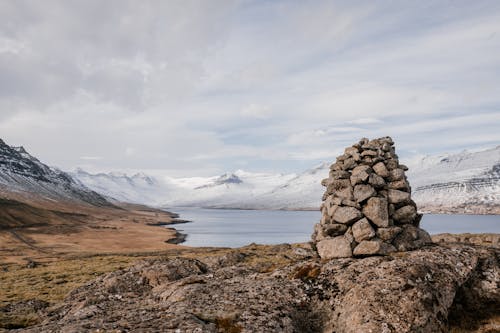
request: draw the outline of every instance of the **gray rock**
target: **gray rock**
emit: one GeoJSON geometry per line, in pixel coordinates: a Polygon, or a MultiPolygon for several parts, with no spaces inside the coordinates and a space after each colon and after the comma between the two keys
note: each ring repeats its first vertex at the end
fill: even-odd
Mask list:
{"type": "Polygon", "coordinates": [[[406,192],[392,189],[388,189],[388,202],[394,204],[398,204],[402,203],[409,202],[410,198],[410,194],[406,192]]]}
{"type": "Polygon", "coordinates": [[[373,238],[376,234],[374,230],[367,219],[363,218],[352,225],[352,231],[354,239],[357,243],[373,238]]]}
{"type": "Polygon", "coordinates": [[[337,236],[342,235],[347,231],[348,227],[347,225],[343,224],[338,224],[334,223],[332,224],[328,224],[323,227],[323,235],[333,237],[337,236]]]}
{"type": "Polygon", "coordinates": [[[359,203],[355,201],[343,199],[342,201],[342,205],[347,206],[354,207],[358,209],[358,210],[362,208],[361,207],[359,203]]]}
{"type": "Polygon", "coordinates": [[[394,239],[392,243],[398,251],[409,251],[417,249],[433,242],[429,234],[425,231],[408,224],[402,226],[402,230],[394,239]]]}
{"type": "Polygon", "coordinates": [[[384,178],[389,176],[389,173],[384,163],[383,162],[379,162],[373,166],[373,170],[374,170],[376,174],[384,178]]]}
{"type": "Polygon", "coordinates": [[[329,239],[325,239],[317,243],[317,248],[319,256],[323,259],[327,260],[337,258],[343,258],[352,256],[352,251],[351,246],[348,240],[343,236],[339,236],[329,239]]]}
{"type": "Polygon", "coordinates": [[[390,171],[389,172],[389,177],[390,181],[395,182],[393,181],[403,180],[405,177],[404,170],[397,168],[390,171]]]}
{"type": "Polygon", "coordinates": [[[348,207],[340,206],[335,212],[333,216],[333,220],[336,222],[344,224],[350,224],[356,221],[362,217],[362,213],[357,209],[353,207],[348,207]]]}
{"type": "Polygon", "coordinates": [[[351,174],[347,171],[346,171],[340,170],[342,171],[331,171],[330,173],[330,177],[334,179],[349,179],[350,175],[351,174]]]}
{"type": "Polygon", "coordinates": [[[355,167],[356,166],[356,162],[352,157],[347,159],[346,159],[343,164],[342,169],[345,170],[349,170],[355,167]]]}
{"type": "Polygon", "coordinates": [[[369,174],[373,172],[372,168],[370,166],[364,165],[358,165],[360,166],[356,166],[352,171],[352,175],[355,176],[356,176],[362,173],[366,173],[369,174]]]}
{"type": "Polygon", "coordinates": [[[372,150],[364,150],[361,154],[362,157],[367,156],[376,156],[378,155],[376,151],[372,150]]]}
{"type": "Polygon", "coordinates": [[[373,223],[379,227],[385,227],[389,226],[388,205],[387,200],[383,198],[375,197],[371,197],[367,202],[365,206],[362,211],[365,216],[373,223]]]}
{"type": "Polygon", "coordinates": [[[353,156],[353,154],[359,154],[359,149],[356,147],[347,147],[346,149],[345,147],[344,154],[346,155],[353,156]]]}
{"type": "Polygon", "coordinates": [[[377,188],[384,188],[384,187],[386,184],[384,178],[375,173],[373,173],[369,175],[368,183],[374,187],[377,188]]]}
{"type": "Polygon", "coordinates": [[[397,160],[393,159],[387,159],[384,163],[388,171],[394,170],[394,169],[398,168],[399,164],[397,160]]]}
{"type": "Polygon", "coordinates": [[[376,195],[376,191],[375,190],[372,186],[368,185],[356,185],[353,192],[354,198],[358,203],[360,203],[366,200],[371,197],[376,195]]]}
{"type": "Polygon", "coordinates": [[[393,226],[392,227],[380,228],[377,229],[376,233],[377,237],[384,241],[388,241],[390,242],[402,231],[402,227],[393,226]]]}
{"type": "Polygon", "coordinates": [[[386,255],[393,252],[396,252],[396,248],[390,244],[385,243],[380,240],[366,240],[359,243],[354,250],[353,253],[356,256],[379,255],[386,255]]]}
{"type": "Polygon", "coordinates": [[[402,191],[410,192],[410,188],[409,184],[406,179],[402,179],[397,181],[391,182],[388,183],[388,188],[391,189],[404,190],[402,191]]]}
{"type": "Polygon", "coordinates": [[[399,224],[411,224],[417,217],[417,212],[415,207],[411,205],[407,205],[396,210],[392,216],[393,219],[399,224]]]}

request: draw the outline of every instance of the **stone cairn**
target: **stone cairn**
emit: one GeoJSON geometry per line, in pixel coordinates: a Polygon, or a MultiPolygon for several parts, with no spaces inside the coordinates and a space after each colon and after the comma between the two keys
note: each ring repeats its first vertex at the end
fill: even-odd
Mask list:
{"type": "Polygon", "coordinates": [[[418,227],[422,216],[417,211],[416,203],[411,199],[411,188],[404,173],[409,169],[405,165],[399,164],[398,157],[395,152],[393,141],[389,136],[372,140],[362,139],[351,147],[346,148],[344,154],[338,157],[335,163],[331,165],[329,178],[323,180],[322,184],[326,189],[321,207],[322,217],[320,223],[315,225],[312,239],[321,258],[326,259],[358,256],[385,255],[392,252],[414,250],[432,241],[427,232],[418,227]]]}

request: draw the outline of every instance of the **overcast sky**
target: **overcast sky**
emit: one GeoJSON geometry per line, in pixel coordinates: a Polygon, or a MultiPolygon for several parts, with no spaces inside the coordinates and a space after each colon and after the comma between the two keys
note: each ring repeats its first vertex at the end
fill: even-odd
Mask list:
{"type": "Polygon", "coordinates": [[[332,161],[344,147],[363,137],[393,136],[401,157],[500,145],[500,1],[109,1],[40,1],[2,0],[0,4],[0,137],[12,145],[22,145],[43,161],[67,170],[80,166],[92,171],[121,170],[159,170],[173,176],[213,175],[234,170],[286,172],[303,170],[323,161],[332,161]]]}

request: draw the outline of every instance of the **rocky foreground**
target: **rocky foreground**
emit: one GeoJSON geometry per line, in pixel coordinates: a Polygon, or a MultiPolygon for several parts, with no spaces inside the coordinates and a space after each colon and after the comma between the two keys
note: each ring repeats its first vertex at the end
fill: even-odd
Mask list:
{"type": "Polygon", "coordinates": [[[199,260],[179,257],[143,261],[129,268],[105,275],[71,292],[61,304],[43,311],[43,321],[40,325],[23,330],[27,332],[84,332],[100,330],[118,332],[378,332],[452,332],[498,332],[500,328],[500,272],[499,261],[500,249],[496,246],[456,244],[429,245],[414,251],[364,258],[347,258],[322,261],[307,244],[301,246],[279,245],[270,248],[272,255],[266,258],[258,254],[256,245],[230,251],[223,255],[205,257],[199,260]]]}

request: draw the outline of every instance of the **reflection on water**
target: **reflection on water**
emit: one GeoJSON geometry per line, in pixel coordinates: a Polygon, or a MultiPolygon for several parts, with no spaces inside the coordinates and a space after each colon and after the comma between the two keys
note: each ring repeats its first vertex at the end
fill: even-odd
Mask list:
{"type": "MultiPolygon", "coordinates": [[[[187,240],[183,245],[194,246],[214,246],[237,247],[246,245],[250,243],[271,244],[305,242],[309,240],[313,229],[313,225],[320,220],[320,211],[276,211],[211,209],[189,208],[171,208],[170,211],[180,214],[180,218],[192,221],[192,223],[173,225],[176,229],[188,235],[187,240]]],[[[500,233],[500,215],[436,215],[430,214],[424,216],[421,226],[431,234],[448,232],[453,233],[500,233]]]]}

